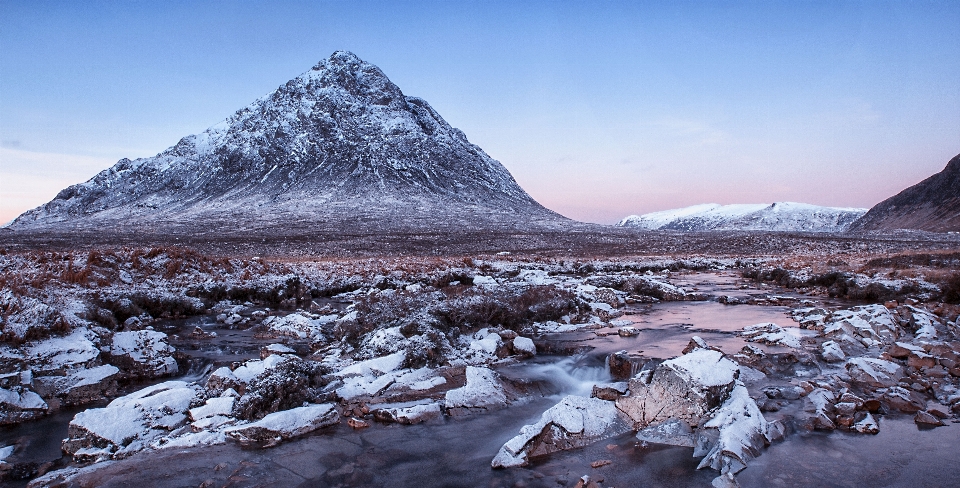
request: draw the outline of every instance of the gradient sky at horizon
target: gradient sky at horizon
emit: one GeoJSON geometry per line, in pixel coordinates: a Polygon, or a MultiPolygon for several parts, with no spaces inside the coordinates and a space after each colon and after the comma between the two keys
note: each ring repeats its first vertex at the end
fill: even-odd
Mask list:
{"type": "Polygon", "coordinates": [[[449,122],[506,167],[532,196],[549,208],[579,220],[612,224],[624,216],[703,203],[753,203],[795,201],[820,205],[869,207],[942,169],[960,146],[960,2],[779,2],[181,2],[33,2],[0,0],[0,223],[49,200],[68,185],[84,181],[123,158],[149,157],[175,144],[181,137],[205,130],[341,48],[379,66],[406,94],[425,98],[449,122]]]}

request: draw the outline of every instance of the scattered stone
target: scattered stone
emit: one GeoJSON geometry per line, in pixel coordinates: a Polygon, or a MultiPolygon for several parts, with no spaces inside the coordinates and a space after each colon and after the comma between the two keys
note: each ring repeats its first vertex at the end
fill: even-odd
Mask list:
{"type": "Polygon", "coordinates": [[[918,411],[914,419],[915,423],[921,426],[932,427],[942,426],[945,425],[940,419],[926,411],[918,411]]]}
{"type": "Polygon", "coordinates": [[[710,348],[705,340],[698,336],[693,336],[690,340],[687,346],[683,349],[682,354],[686,354],[693,351],[697,349],[710,349],[710,348]]]}
{"type": "Polygon", "coordinates": [[[747,341],[773,345],[783,346],[797,349],[801,347],[800,339],[783,328],[773,323],[762,323],[744,327],[740,335],[747,341]]]}
{"type": "Polygon", "coordinates": [[[631,326],[627,326],[623,327],[620,327],[617,334],[621,337],[634,337],[639,335],[640,333],[639,329],[631,326]]]}
{"type": "Polygon", "coordinates": [[[854,382],[862,383],[868,386],[876,388],[894,386],[904,375],[902,368],[897,364],[893,362],[879,359],[859,357],[849,359],[845,366],[851,378],[854,382]]]}
{"type": "Polygon", "coordinates": [[[861,420],[853,425],[853,429],[859,433],[874,434],[879,434],[879,426],[872,414],[867,413],[865,417],[861,420]]]}
{"type": "Polygon", "coordinates": [[[595,469],[598,468],[612,464],[612,460],[598,460],[590,463],[591,467],[595,469]]]}
{"type": "Polygon", "coordinates": [[[825,362],[837,362],[846,360],[846,356],[841,347],[834,341],[826,341],[821,346],[821,355],[825,362]]]}
{"type": "Polygon", "coordinates": [[[363,420],[359,419],[355,417],[351,417],[347,422],[350,427],[354,429],[361,429],[369,427],[369,423],[363,420]]]}

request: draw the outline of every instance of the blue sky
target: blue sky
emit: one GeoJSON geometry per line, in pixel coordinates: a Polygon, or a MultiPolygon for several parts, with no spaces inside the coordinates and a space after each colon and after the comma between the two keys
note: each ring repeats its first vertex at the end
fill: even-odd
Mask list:
{"type": "Polygon", "coordinates": [[[306,70],[337,49],[346,49],[377,65],[407,94],[425,98],[450,122],[511,171],[522,186],[544,205],[576,219],[612,224],[623,216],[702,203],[747,203],[794,201],[823,205],[868,207],[940,170],[960,147],[960,2],[371,2],[0,2],[0,222],[51,199],[62,187],[85,180],[120,159],[152,156],[189,134],[200,132],[306,70]]]}

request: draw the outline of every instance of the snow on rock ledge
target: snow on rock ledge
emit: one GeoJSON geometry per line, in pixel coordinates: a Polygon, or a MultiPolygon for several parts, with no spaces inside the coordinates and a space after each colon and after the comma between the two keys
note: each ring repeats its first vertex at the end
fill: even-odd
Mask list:
{"type": "Polygon", "coordinates": [[[704,456],[697,469],[709,467],[720,471],[723,476],[729,473],[734,474],[744,469],[747,462],[760,454],[760,450],[772,441],[771,425],[765,420],[756,404],[744,386],[738,385],[733,389],[728,398],[710,420],[706,422],[697,434],[694,456],[704,456]]]}
{"type": "Polygon", "coordinates": [[[530,459],[554,452],[582,447],[606,438],[617,436],[630,430],[629,422],[623,418],[612,402],[598,399],[570,395],[543,413],[538,423],[522,427],[518,435],[505,443],[490,464],[495,468],[526,466],[530,459]]]}
{"type": "Polygon", "coordinates": [[[224,430],[224,434],[244,447],[272,447],[285,440],[337,423],[339,419],[339,415],[333,404],[315,404],[272,413],[254,423],[232,427],[224,430]]]}
{"type": "Polygon", "coordinates": [[[79,461],[119,458],[143,449],[158,437],[183,425],[187,420],[187,412],[201,391],[201,387],[181,381],[168,381],[138,391],[114,400],[104,408],[89,409],[77,414],[69,424],[68,438],[63,441],[62,450],[79,461]]]}

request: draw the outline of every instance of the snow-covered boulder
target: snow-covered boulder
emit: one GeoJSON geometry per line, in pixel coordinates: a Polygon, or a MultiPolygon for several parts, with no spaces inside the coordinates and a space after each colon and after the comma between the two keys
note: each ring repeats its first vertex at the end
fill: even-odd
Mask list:
{"type": "Polygon", "coordinates": [[[518,336],[513,339],[513,350],[515,354],[530,357],[536,355],[536,347],[532,339],[526,337],[518,336]]]}
{"type": "Polygon", "coordinates": [[[268,317],[263,323],[267,328],[267,332],[276,336],[286,336],[301,339],[311,339],[315,340],[323,338],[323,327],[336,321],[340,317],[335,314],[326,315],[314,318],[305,313],[294,313],[281,317],[268,317]]]}
{"type": "Polygon", "coordinates": [[[28,389],[21,386],[14,386],[10,389],[0,388],[0,425],[13,424],[28,420],[32,420],[43,416],[47,413],[48,407],[47,403],[36,393],[28,389]]]}
{"type": "Polygon", "coordinates": [[[69,371],[81,368],[93,367],[99,364],[100,349],[94,341],[98,339],[94,333],[86,329],[80,328],[65,336],[52,338],[30,344],[22,348],[24,358],[30,365],[36,377],[48,374],[61,375],[69,371]]]}
{"type": "Polygon", "coordinates": [[[849,359],[845,365],[848,373],[853,381],[877,388],[894,386],[902,378],[904,374],[901,366],[896,363],[880,359],[861,357],[849,359]]]}
{"type": "Polygon", "coordinates": [[[606,438],[622,434],[630,430],[630,422],[623,417],[612,402],[591,398],[570,395],[543,413],[538,422],[521,428],[519,435],[506,442],[491,462],[493,468],[524,466],[533,458],[554,452],[582,447],[606,438]]]}
{"type": "Polygon", "coordinates": [[[831,362],[838,362],[846,359],[846,355],[840,346],[834,341],[827,341],[821,344],[821,355],[824,361],[831,362]]]}
{"type": "Polygon", "coordinates": [[[896,319],[892,312],[882,305],[868,305],[855,307],[848,310],[839,310],[833,313],[827,318],[822,335],[838,342],[862,346],[868,348],[892,343],[900,339],[904,332],[897,324],[896,319]]]}
{"type": "Polygon", "coordinates": [[[339,422],[339,415],[333,404],[313,404],[272,413],[253,423],[231,427],[224,430],[224,434],[244,447],[272,447],[284,441],[339,422]]]}
{"type": "Polygon", "coordinates": [[[785,329],[774,323],[762,323],[744,327],[741,336],[747,341],[765,344],[776,345],[794,348],[800,348],[801,344],[798,335],[791,334],[789,330],[785,329]]]}
{"type": "Polygon", "coordinates": [[[421,402],[412,402],[400,404],[378,405],[372,412],[376,419],[385,422],[391,422],[403,424],[414,424],[441,417],[442,413],[441,407],[439,403],[433,401],[421,402]]]}
{"type": "Polygon", "coordinates": [[[462,413],[473,410],[481,410],[494,408],[506,405],[507,399],[504,388],[496,372],[488,368],[468,366],[466,370],[466,384],[462,387],[447,391],[445,398],[445,408],[453,414],[462,413]]]}
{"type": "Polygon", "coordinates": [[[69,424],[68,438],[63,441],[62,450],[79,461],[120,458],[148,447],[155,439],[185,424],[188,410],[196,402],[201,391],[201,387],[181,381],[167,381],[115,399],[104,408],[89,409],[77,414],[69,424]]]}
{"type": "Polygon", "coordinates": [[[680,357],[662,362],[652,373],[644,371],[629,380],[630,394],[617,399],[616,406],[632,420],[637,431],[651,424],[671,419],[682,420],[692,427],[698,425],[707,414],[722,404],[734,387],[739,374],[739,368],[736,363],[724,357],[722,353],[707,349],[698,349],[680,357]]]}
{"type": "Polygon", "coordinates": [[[737,385],[727,399],[697,433],[697,438],[693,456],[704,456],[697,469],[708,467],[721,471],[721,475],[734,474],[744,469],[748,461],[758,456],[762,448],[769,444],[774,436],[770,431],[771,427],[766,420],[744,386],[737,385]]]}
{"type": "Polygon", "coordinates": [[[174,348],[169,345],[167,335],[161,332],[150,330],[137,330],[139,331],[121,332],[114,334],[110,350],[111,362],[119,367],[128,374],[135,377],[146,378],[160,377],[174,374],[179,370],[176,361],[173,357],[174,348]]]}

